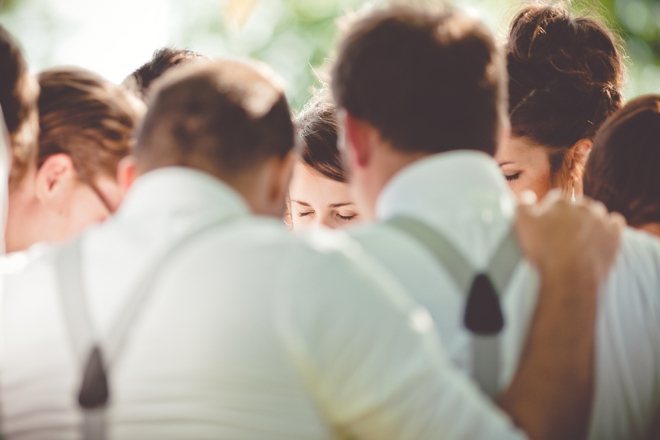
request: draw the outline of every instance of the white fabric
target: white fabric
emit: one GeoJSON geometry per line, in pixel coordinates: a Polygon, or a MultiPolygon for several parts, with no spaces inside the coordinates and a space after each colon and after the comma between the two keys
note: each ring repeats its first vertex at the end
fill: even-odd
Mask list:
{"type": "MultiPolygon", "coordinates": [[[[328,439],[349,437],[363,439],[523,439],[511,422],[450,364],[439,343],[427,312],[400,290],[398,284],[369,259],[349,236],[316,234],[305,242],[286,233],[280,221],[249,216],[244,202],[226,186],[206,174],[182,168],[168,168],[149,173],[137,180],[116,217],[85,232],[83,239],[83,272],[93,324],[99,336],[108,331],[143,269],[179,237],[201,225],[231,216],[241,217],[205,235],[180,254],[159,281],[122,354],[110,374],[112,405],[108,413],[110,439],[328,439]]],[[[2,433],[9,439],[75,439],[81,418],[75,403],[80,373],[62,315],[53,272],[52,252],[46,252],[23,270],[4,277],[4,302],[1,311],[0,402],[2,433]]]]}
{"type": "MultiPolygon", "coordinates": [[[[641,439],[660,403],[660,240],[629,228],[624,234],[623,247],[614,270],[602,291],[596,345],[596,391],[590,439],[641,439]]],[[[437,155],[416,162],[396,175],[383,191],[377,205],[377,216],[381,221],[399,215],[404,215],[422,220],[445,235],[475,267],[484,268],[511,224],[514,214],[515,200],[494,160],[483,153],[462,151],[437,155]]],[[[377,224],[356,229],[352,235],[395,276],[414,297],[430,311],[451,359],[465,374],[472,374],[472,365],[469,333],[463,326],[464,297],[458,290],[447,273],[425,249],[413,240],[387,225],[377,224]]],[[[501,388],[506,388],[514,374],[536,301],[538,289],[538,276],[528,262],[523,262],[515,273],[512,281],[502,298],[506,324],[503,334],[501,388]]]]}

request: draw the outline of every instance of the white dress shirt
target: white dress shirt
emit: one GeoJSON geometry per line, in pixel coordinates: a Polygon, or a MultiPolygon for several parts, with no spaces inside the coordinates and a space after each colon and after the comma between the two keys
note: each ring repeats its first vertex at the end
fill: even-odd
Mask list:
{"type": "MultiPolygon", "coordinates": [[[[145,268],[181,236],[211,222],[225,222],[189,244],[159,277],[124,350],[110,371],[109,439],[328,439],[349,437],[363,439],[524,439],[506,416],[453,367],[439,343],[428,313],[401,290],[399,285],[348,236],[321,233],[303,240],[286,233],[280,220],[252,217],[243,201],[233,190],[207,174],[183,168],[167,168],[148,173],[137,180],[116,216],[82,234],[83,279],[93,330],[101,340],[113,325],[145,268]]],[[[81,416],[76,400],[82,374],[66,326],[54,272],[54,252],[47,251],[18,272],[4,276],[0,348],[0,425],[6,439],[78,439],[81,416]]]]}
{"type": "MultiPolygon", "coordinates": [[[[376,211],[379,223],[354,230],[352,235],[395,276],[414,297],[430,311],[444,346],[453,362],[466,374],[473,374],[470,332],[462,326],[466,295],[459,290],[442,265],[420,243],[383,221],[399,216],[415,217],[440,232],[462,253],[475,269],[484,269],[507,231],[512,227],[515,200],[495,161],[484,153],[462,151],[436,155],[417,161],[400,172],[389,182],[378,201],[376,211]]],[[[615,267],[601,293],[596,346],[596,388],[590,435],[590,439],[637,439],[643,436],[660,404],[660,241],[644,233],[628,229],[624,233],[622,248],[615,267]]],[[[505,317],[501,351],[500,389],[506,389],[514,375],[536,301],[539,284],[538,275],[528,262],[522,261],[502,297],[502,306],[505,317]]]]}

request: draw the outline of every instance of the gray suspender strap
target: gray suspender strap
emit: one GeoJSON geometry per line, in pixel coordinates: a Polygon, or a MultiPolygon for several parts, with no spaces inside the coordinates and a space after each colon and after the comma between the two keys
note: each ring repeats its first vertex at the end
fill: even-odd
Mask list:
{"type": "Polygon", "coordinates": [[[472,334],[472,346],[474,377],[484,391],[494,398],[499,393],[499,371],[501,366],[500,353],[500,333],[504,323],[504,319],[500,304],[499,297],[507,286],[521,258],[514,232],[510,230],[498,247],[485,273],[477,274],[467,260],[443,234],[417,219],[399,216],[388,220],[387,223],[414,239],[432,253],[437,260],[446,267],[460,291],[467,296],[464,324],[472,334]]]}
{"type": "Polygon", "coordinates": [[[471,266],[464,257],[447,239],[444,235],[438,232],[419,220],[407,217],[395,217],[387,221],[387,223],[394,226],[401,231],[414,238],[436,257],[446,268],[461,292],[468,292],[474,278],[474,272],[471,266]]]}
{"type": "Polygon", "coordinates": [[[110,391],[108,376],[110,368],[121,354],[131,330],[150,294],[152,287],[158,276],[173,257],[190,242],[222,223],[215,223],[204,226],[179,240],[172,246],[152,265],[141,279],[116,322],[105,339],[101,340],[94,332],[85,298],[85,291],[82,280],[81,264],[82,260],[80,239],[76,239],[61,248],[55,260],[55,266],[63,308],[74,350],[82,372],[82,378],[78,401],[83,414],[82,435],[84,440],[105,440],[107,435],[106,412],[109,403],[110,391]]]}
{"type": "MultiPolygon", "coordinates": [[[[96,341],[85,298],[80,266],[81,258],[81,244],[80,239],[75,239],[61,248],[55,258],[55,268],[64,314],[78,365],[81,365],[81,377],[85,376],[89,356],[94,350],[96,341]]],[[[84,439],[105,440],[106,424],[104,406],[94,408],[83,408],[82,433],[84,439]]],[[[99,389],[98,394],[104,394],[107,399],[107,384],[100,384],[99,388],[105,388],[105,390],[99,389]]],[[[96,359],[102,363],[102,359],[96,359]]]]}

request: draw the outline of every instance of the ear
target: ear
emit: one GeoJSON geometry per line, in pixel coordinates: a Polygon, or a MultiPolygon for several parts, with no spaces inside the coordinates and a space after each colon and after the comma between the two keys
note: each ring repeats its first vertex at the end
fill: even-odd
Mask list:
{"type": "Polygon", "coordinates": [[[291,150],[276,166],[269,196],[270,202],[276,206],[281,206],[284,210],[286,206],[285,203],[288,193],[289,186],[291,179],[294,165],[299,157],[297,151],[291,150]]]}
{"type": "Polygon", "coordinates": [[[588,158],[588,156],[593,145],[592,141],[588,139],[582,139],[572,146],[573,156],[575,164],[584,167],[588,158]]]}
{"type": "Polygon", "coordinates": [[[570,159],[571,157],[570,174],[570,179],[573,183],[573,187],[576,195],[582,195],[583,191],[582,181],[584,170],[593,142],[588,139],[581,139],[571,147],[570,159]]]}
{"type": "Polygon", "coordinates": [[[372,140],[374,129],[370,125],[363,121],[354,117],[344,110],[342,113],[342,124],[345,147],[351,167],[360,168],[365,168],[370,164],[373,154],[373,145],[372,140]]]}
{"type": "Polygon", "coordinates": [[[124,195],[132,185],[134,181],[137,177],[136,164],[134,157],[130,155],[123,158],[119,163],[117,169],[117,181],[122,192],[124,195]]]}
{"type": "Polygon", "coordinates": [[[53,201],[58,204],[64,191],[70,188],[72,182],[77,180],[77,173],[70,156],[64,153],[60,153],[48,157],[40,168],[36,171],[35,188],[35,196],[41,202],[47,203],[53,201]]]}

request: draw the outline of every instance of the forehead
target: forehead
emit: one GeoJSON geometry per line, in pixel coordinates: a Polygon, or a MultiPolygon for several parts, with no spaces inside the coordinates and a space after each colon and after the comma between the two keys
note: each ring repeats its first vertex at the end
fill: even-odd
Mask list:
{"type": "Polygon", "coordinates": [[[516,164],[520,165],[533,164],[544,161],[548,161],[548,157],[546,148],[525,137],[511,137],[501,144],[496,153],[495,158],[500,165],[511,164],[516,164]]]}
{"type": "Polygon", "coordinates": [[[348,184],[336,181],[326,177],[299,161],[295,165],[289,192],[292,202],[294,200],[307,203],[313,207],[319,208],[334,204],[351,202],[348,184]]]}

